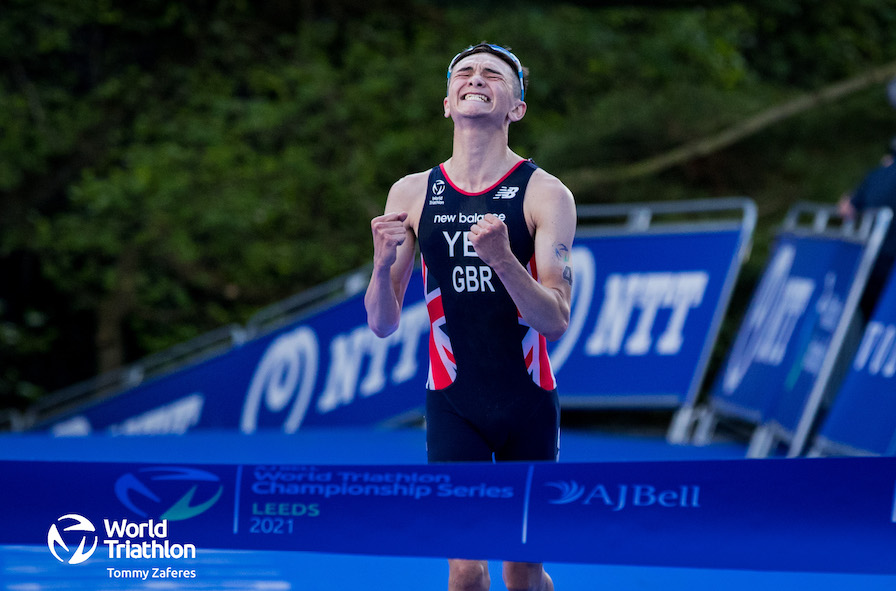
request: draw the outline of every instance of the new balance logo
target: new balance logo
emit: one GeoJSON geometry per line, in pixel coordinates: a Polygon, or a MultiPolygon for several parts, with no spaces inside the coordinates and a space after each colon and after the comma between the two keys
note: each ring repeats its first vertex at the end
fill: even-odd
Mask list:
{"type": "Polygon", "coordinates": [[[519,191],[519,187],[513,187],[501,186],[496,192],[493,199],[513,199],[519,191]]]}

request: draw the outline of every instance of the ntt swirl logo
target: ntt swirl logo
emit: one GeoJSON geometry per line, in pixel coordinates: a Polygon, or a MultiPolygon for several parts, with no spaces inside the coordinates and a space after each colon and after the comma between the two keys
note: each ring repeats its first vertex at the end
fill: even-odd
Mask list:
{"type": "Polygon", "coordinates": [[[60,517],[51,526],[48,531],[47,540],[48,547],[52,554],[58,561],[74,565],[82,563],[92,556],[98,546],[98,537],[95,533],[96,529],[89,520],[79,514],[68,514],[60,517]],[[69,547],[77,542],[77,549],[72,553],[69,547]],[[60,556],[59,549],[64,550],[64,556],[60,556]],[[75,532],[73,535],[67,532],[75,532]]]}

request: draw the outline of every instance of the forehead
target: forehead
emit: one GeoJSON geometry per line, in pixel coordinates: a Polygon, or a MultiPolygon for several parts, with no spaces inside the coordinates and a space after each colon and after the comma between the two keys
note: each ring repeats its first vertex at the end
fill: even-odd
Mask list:
{"type": "Polygon", "coordinates": [[[457,61],[452,68],[452,73],[461,69],[481,67],[503,72],[512,76],[517,75],[508,63],[496,55],[486,52],[478,52],[465,57],[457,61]]]}

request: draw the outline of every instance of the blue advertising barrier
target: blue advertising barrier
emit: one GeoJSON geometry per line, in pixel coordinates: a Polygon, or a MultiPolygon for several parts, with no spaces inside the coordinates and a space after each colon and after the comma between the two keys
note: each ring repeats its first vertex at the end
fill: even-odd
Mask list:
{"type": "MultiPolygon", "coordinates": [[[[118,395],[41,426],[61,435],[78,435],[100,430],[123,434],[184,433],[199,429],[228,429],[248,433],[268,429],[293,433],[301,426],[376,425],[416,411],[422,406],[422,390],[428,362],[426,344],[429,326],[423,298],[407,302],[399,330],[387,339],[378,339],[367,327],[362,295],[356,295],[198,364],[144,383],[118,395]]],[[[422,293],[422,281],[416,273],[409,286],[409,294],[422,293]]]]}
{"type": "Polygon", "coordinates": [[[641,234],[602,237],[572,250],[577,279],[573,303],[573,319],[565,336],[551,346],[550,351],[561,388],[561,400],[569,406],[627,406],[678,407],[694,394],[695,371],[712,341],[714,323],[727,286],[726,281],[742,240],[739,229],[641,234]]]}
{"type": "Polygon", "coordinates": [[[873,454],[896,455],[896,372],[896,273],[892,273],[867,325],[849,370],[815,440],[813,454],[873,454]]]}
{"type": "Polygon", "coordinates": [[[0,462],[5,485],[0,492],[0,545],[44,547],[47,562],[57,561],[76,569],[100,569],[111,578],[139,569],[171,576],[203,579],[194,562],[208,549],[293,550],[389,556],[454,557],[544,562],[849,573],[896,574],[896,507],[894,501],[896,458],[827,458],[820,459],[554,464],[326,465],[204,465],[83,462],[0,462]]]}
{"type": "Polygon", "coordinates": [[[777,441],[790,441],[798,456],[818,413],[870,268],[890,219],[889,211],[879,213],[866,235],[854,235],[850,228],[830,232],[817,220],[830,214],[830,207],[801,204],[791,210],[783,230],[779,233],[771,256],[710,397],[711,416],[697,429],[696,441],[705,442],[718,415],[732,417],[758,425],[747,454],[753,457],[762,457],[772,452],[777,441]],[[816,214],[813,225],[807,228],[797,226],[798,216],[805,211],[816,214]]]}
{"type": "Polygon", "coordinates": [[[668,432],[670,441],[685,441],[693,409],[740,266],[747,253],[755,224],[755,205],[748,199],[731,198],[702,201],[579,207],[581,224],[573,254],[576,279],[573,286],[572,317],[566,335],[548,348],[558,379],[561,404],[568,408],[610,407],[680,409],[668,432]],[[696,215],[709,213],[728,217],[698,220],[696,215]],[[624,217],[622,223],[606,223],[617,217],[624,217]],[[669,214],[679,217],[659,218],[669,214]]]}
{"type": "MultiPolygon", "coordinates": [[[[549,347],[564,406],[684,407],[685,424],[696,399],[725,309],[755,224],[755,207],[749,199],[719,199],[701,201],[580,208],[581,224],[573,250],[575,274],[571,324],[565,336],[549,347]],[[723,219],[681,221],[696,216],[724,215],[723,219]],[[655,222],[654,216],[677,215],[675,222],[655,222]]],[[[302,426],[377,425],[420,417],[428,365],[427,342],[429,327],[419,272],[414,274],[407,291],[399,331],[385,339],[378,339],[367,327],[362,295],[353,296],[182,370],[151,380],[74,413],[44,421],[38,426],[58,434],[85,434],[101,430],[123,434],[184,433],[201,429],[237,429],[246,433],[267,429],[294,432],[302,426]]]]}

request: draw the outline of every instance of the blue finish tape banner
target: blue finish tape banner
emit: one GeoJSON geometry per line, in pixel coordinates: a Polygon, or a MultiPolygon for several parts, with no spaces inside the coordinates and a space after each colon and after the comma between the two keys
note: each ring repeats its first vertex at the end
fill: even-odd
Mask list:
{"type": "Polygon", "coordinates": [[[860,344],[853,359],[850,370],[841,386],[834,403],[820,431],[821,437],[829,442],[860,450],[881,454],[896,455],[896,272],[890,277],[871,318],[867,324],[860,344]]]}
{"type": "Polygon", "coordinates": [[[561,401],[582,405],[675,407],[695,399],[727,302],[728,294],[737,272],[742,242],[748,239],[738,226],[734,229],[699,232],[674,232],[604,236],[573,249],[575,273],[571,322],[566,335],[549,349],[557,376],[561,401]]]}
{"type": "Polygon", "coordinates": [[[896,458],[823,459],[567,464],[331,465],[199,465],[112,463],[0,462],[4,485],[0,493],[0,544],[46,547],[46,559],[79,567],[116,570],[170,569],[201,579],[191,562],[207,549],[298,550],[355,554],[496,559],[578,563],[846,573],[896,573],[896,505],[896,458]]]}
{"type": "Polygon", "coordinates": [[[783,232],[779,237],[729,354],[712,391],[713,404],[724,411],[757,423],[773,420],[786,429],[795,429],[830,346],[832,336],[841,318],[846,298],[853,283],[863,248],[861,244],[828,238],[799,236],[783,232]]]}
{"type": "MultiPolygon", "coordinates": [[[[39,426],[57,434],[82,435],[98,431],[120,434],[180,434],[201,429],[294,432],[302,426],[327,427],[373,425],[422,410],[428,365],[429,324],[419,272],[414,274],[407,292],[399,331],[385,339],[378,339],[368,328],[361,294],[276,331],[180,371],[147,382],[110,399],[39,426]]],[[[744,238],[739,227],[732,230],[646,235],[581,237],[574,248],[576,279],[571,327],[563,339],[553,344],[550,350],[562,394],[598,400],[617,399],[635,405],[646,401],[674,406],[696,391],[702,364],[707,358],[722,311],[721,300],[744,238]]]]}

